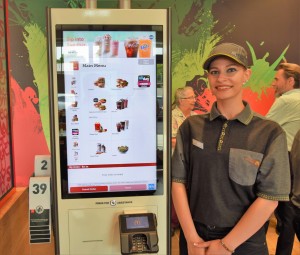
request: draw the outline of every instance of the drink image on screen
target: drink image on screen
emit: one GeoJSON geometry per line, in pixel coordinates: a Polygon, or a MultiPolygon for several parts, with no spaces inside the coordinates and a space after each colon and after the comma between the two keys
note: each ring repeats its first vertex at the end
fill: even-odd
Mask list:
{"type": "Polygon", "coordinates": [[[129,107],[128,106],[128,99],[123,99],[124,107],[125,108],[129,107]]]}
{"type": "Polygon", "coordinates": [[[118,133],[119,132],[121,131],[121,123],[119,121],[116,125],[118,133]]]}
{"type": "Polygon", "coordinates": [[[98,143],[97,145],[97,149],[96,154],[99,154],[106,153],[106,148],[104,144],[98,143]]]}
{"type": "Polygon", "coordinates": [[[116,104],[117,110],[121,110],[127,108],[128,106],[128,99],[121,99],[117,101],[116,104]]]}
{"type": "Polygon", "coordinates": [[[95,39],[95,43],[94,43],[96,47],[96,55],[101,56],[102,54],[102,37],[98,36],[100,37],[96,37],[95,39]]]}
{"type": "Polygon", "coordinates": [[[119,46],[119,41],[115,40],[111,41],[111,56],[114,57],[118,56],[119,46]]]}
{"type": "Polygon", "coordinates": [[[104,53],[108,53],[110,52],[111,42],[111,36],[109,34],[105,34],[107,35],[104,35],[103,40],[103,47],[104,45],[103,49],[104,47],[103,51],[104,53]]]}
{"type": "Polygon", "coordinates": [[[146,38],[144,39],[140,39],[139,42],[139,57],[142,58],[150,58],[151,56],[151,51],[152,41],[150,39],[146,39],[146,38]]]}
{"type": "Polygon", "coordinates": [[[136,58],[137,56],[139,45],[138,40],[136,39],[127,39],[126,41],[125,39],[124,46],[125,46],[126,56],[129,58],[136,58]]]}
{"type": "Polygon", "coordinates": [[[73,77],[72,76],[71,85],[75,85],[76,83],[76,79],[77,78],[73,77]]]}
{"type": "Polygon", "coordinates": [[[121,121],[117,123],[116,122],[116,127],[118,132],[125,131],[123,130],[128,129],[129,121],[127,120],[123,121],[121,121]]]}

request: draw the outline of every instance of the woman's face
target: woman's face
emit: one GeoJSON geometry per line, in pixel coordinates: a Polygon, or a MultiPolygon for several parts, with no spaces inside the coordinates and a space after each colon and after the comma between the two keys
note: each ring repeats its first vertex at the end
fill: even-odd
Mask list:
{"type": "Polygon", "coordinates": [[[234,61],[228,58],[224,57],[219,57],[211,62],[210,67],[208,73],[208,78],[210,86],[212,92],[216,97],[218,101],[227,100],[235,100],[242,101],[242,87],[245,82],[247,82],[251,74],[251,70],[245,68],[234,61]]]}

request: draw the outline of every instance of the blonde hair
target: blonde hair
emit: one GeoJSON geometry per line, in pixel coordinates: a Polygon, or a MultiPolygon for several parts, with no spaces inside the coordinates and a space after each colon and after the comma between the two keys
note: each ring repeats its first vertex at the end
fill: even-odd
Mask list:
{"type": "Polygon", "coordinates": [[[179,100],[184,98],[187,91],[193,91],[194,93],[194,89],[193,88],[189,86],[184,86],[186,87],[179,88],[175,91],[173,103],[172,101],[172,109],[175,109],[176,106],[179,106],[180,103],[179,100]]]}

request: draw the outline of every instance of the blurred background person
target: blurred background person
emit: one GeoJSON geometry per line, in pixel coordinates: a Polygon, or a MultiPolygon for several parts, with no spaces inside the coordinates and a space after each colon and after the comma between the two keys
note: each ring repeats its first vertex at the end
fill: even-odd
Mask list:
{"type": "Polygon", "coordinates": [[[275,91],[276,98],[274,102],[266,116],[268,118],[277,122],[283,128],[286,133],[287,137],[288,149],[290,151],[295,135],[300,128],[300,75],[300,66],[296,64],[290,63],[281,63],[278,67],[272,85],[275,91]]]}
{"type": "MultiPolygon", "coordinates": [[[[176,91],[174,96],[174,100],[172,104],[172,153],[173,153],[175,146],[176,142],[176,138],[178,129],[187,117],[188,117],[197,113],[193,111],[195,105],[196,99],[195,93],[193,88],[189,86],[184,86],[186,87],[178,88],[176,91]]],[[[179,223],[172,201],[171,220],[171,234],[174,235],[175,229],[179,227],[179,223]]]]}
{"type": "Polygon", "coordinates": [[[193,110],[195,105],[196,99],[196,98],[193,87],[187,86],[186,87],[178,88],[175,93],[174,98],[174,100],[172,104],[172,148],[174,149],[176,142],[176,138],[178,129],[185,119],[190,116],[196,114],[193,110]]]}
{"type": "MultiPolygon", "coordinates": [[[[267,114],[266,117],[278,123],[284,130],[286,132],[288,149],[290,152],[295,135],[300,128],[300,66],[293,63],[281,63],[278,67],[272,85],[275,91],[276,98],[274,103],[267,114]]],[[[276,250],[276,255],[290,255],[292,251],[295,233],[293,226],[293,215],[294,211],[291,202],[281,201],[275,211],[275,215],[277,220],[277,224],[276,228],[279,235],[276,250]]],[[[293,174],[291,170],[291,183],[293,183],[293,174]]]]}
{"type": "Polygon", "coordinates": [[[300,128],[294,139],[290,154],[291,164],[291,168],[294,176],[294,180],[291,197],[291,201],[294,207],[294,214],[293,225],[298,239],[300,242],[300,128]]]}

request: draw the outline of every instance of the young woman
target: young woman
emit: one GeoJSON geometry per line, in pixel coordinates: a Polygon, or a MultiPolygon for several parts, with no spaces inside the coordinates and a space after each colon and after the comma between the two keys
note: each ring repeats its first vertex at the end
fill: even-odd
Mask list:
{"type": "Polygon", "coordinates": [[[268,255],[266,241],[264,225],[276,207],[279,201],[289,200],[290,182],[288,156],[285,133],[279,125],[252,112],[248,103],[242,100],[242,88],[251,76],[251,71],[248,67],[246,50],[242,47],[231,43],[224,43],[215,47],[205,61],[203,66],[207,72],[210,87],[217,100],[213,105],[210,114],[191,116],[179,127],[172,163],[172,197],[182,230],[180,237],[180,255],[224,255],[228,254],[249,255],[268,255]]]}

